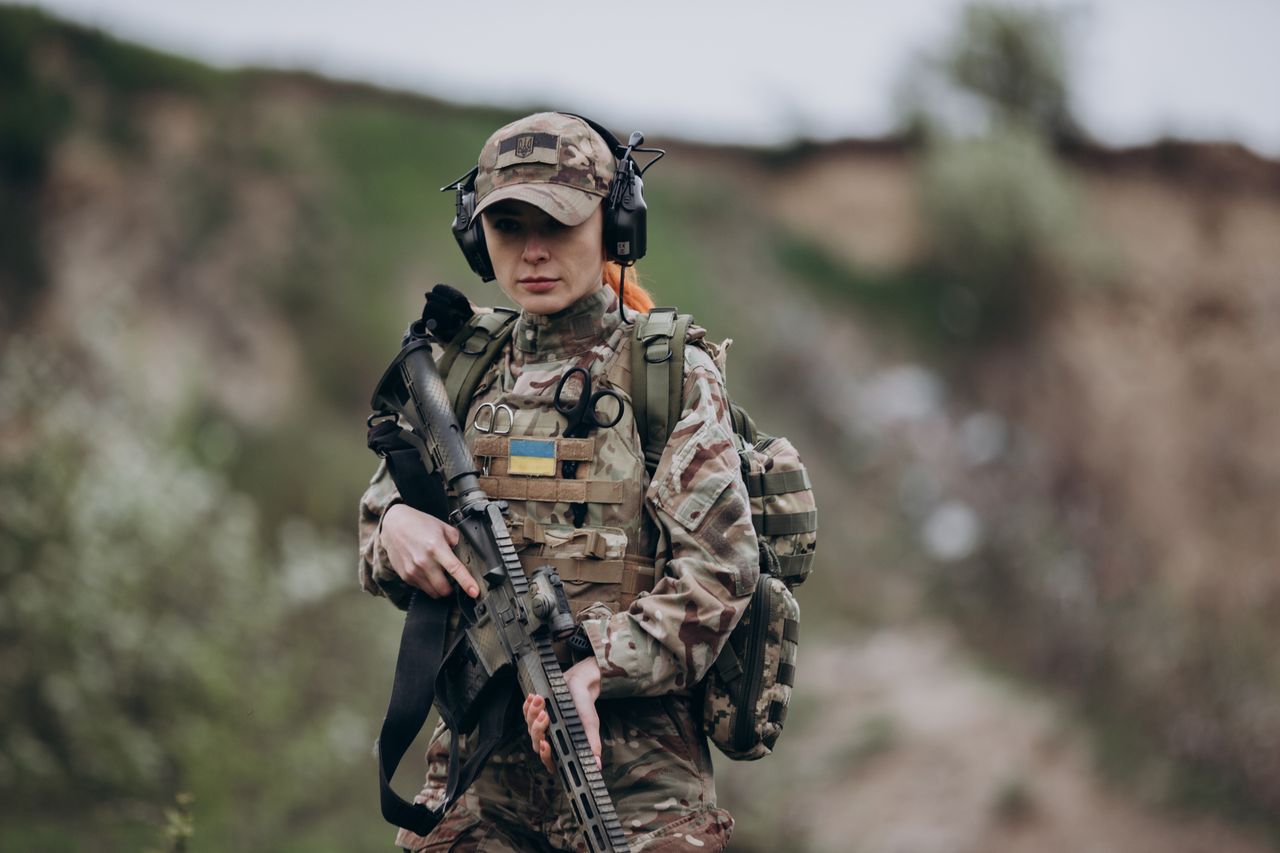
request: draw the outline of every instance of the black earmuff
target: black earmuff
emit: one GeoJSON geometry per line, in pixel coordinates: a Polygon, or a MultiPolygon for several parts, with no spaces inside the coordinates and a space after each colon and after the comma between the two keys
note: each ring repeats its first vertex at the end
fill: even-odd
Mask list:
{"type": "Polygon", "coordinates": [[[452,232],[471,269],[485,281],[492,281],[495,276],[487,248],[484,232],[479,217],[475,215],[475,182],[479,167],[473,167],[469,172],[455,182],[440,189],[455,189],[455,216],[451,226],[452,232]]]}
{"type": "MultiPolygon", "coordinates": [[[[607,129],[586,117],[570,113],[562,113],[583,121],[603,139],[615,158],[615,175],[603,203],[604,207],[603,241],[606,257],[626,267],[644,257],[647,249],[646,205],[642,194],[644,173],[666,153],[660,148],[643,148],[643,135],[634,131],[625,146],[607,129]],[[637,151],[657,155],[641,167],[632,155],[637,151]]],[[[452,225],[452,232],[471,269],[485,281],[494,280],[494,273],[480,218],[475,215],[475,182],[479,167],[473,167],[470,172],[440,190],[455,189],[455,215],[452,225]]]]}

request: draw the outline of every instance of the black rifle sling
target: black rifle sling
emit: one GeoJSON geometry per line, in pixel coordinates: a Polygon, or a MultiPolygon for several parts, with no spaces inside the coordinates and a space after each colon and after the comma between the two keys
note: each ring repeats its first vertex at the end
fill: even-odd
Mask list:
{"type": "MultiPolygon", "coordinates": [[[[387,821],[422,836],[429,835],[447,810],[470,786],[503,736],[505,716],[510,702],[510,690],[496,697],[483,710],[477,726],[478,738],[466,762],[460,762],[456,734],[451,738],[448,782],[445,803],[437,809],[404,800],[391,787],[390,783],[400,762],[425,723],[435,698],[436,682],[442,663],[450,603],[448,599],[435,599],[416,589],[410,600],[401,639],[391,695],[378,740],[379,783],[381,811],[387,821]]],[[[456,725],[444,708],[441,715],[452,731],[457,732],[456,725]]]]}
{"type": "Polygon", "coordinates": [[[442,479],[437,473],[427,473],[424,469],[418,450],[402,437],[402,430],[394,420],[383,420],[370,427],[367,438],[368,447],[383,458],[404,503],[438,517],[447,516],[447,498],[442,479]]]}
{"type": "Polygon", "coordinates": [[[416,590],[411,596],[405,620],[390,699],[378,739],[379,782],[381,810],[386,821],[424,836],[428,835],[442,817],[445,808],[434,810],[420,804],[409,803],[394,792],[390,784],[398,765],[425,722],[434,700],[435,679],[441,665],[449,607],[448,600],[431,598],[416,590]]]}
{"type": "MultiPolygon", "coordinates": [[[[426,837],[439,822],[448,808],[468,789],[503,736],[506,711],[511,699],[511,689],[495,696],[479,717],[476,742],[465,764],[459,761],[457,735],[451,738],[448,782],[445,803],[438,810],[404,800],[393,790],[390,783],[401,760],[424,725],[435,699],[437,679],[443,665],[450,600],[433,598],[416,589],[410,597],[397,658],[391,694],[378,741],[379,784],[381,811],[386,821],[426,837]]],[[[402,499],[407,505],[446,521],[448,517],[447,495],[440,474],[427,472],[416,449],[402,437],[402,429],[388,419],[369,428],[368,446],[384,458],[402,499]]],[[[440,711],[447,726],[455,733],[460,729],[445,708],[440,711]]]]}

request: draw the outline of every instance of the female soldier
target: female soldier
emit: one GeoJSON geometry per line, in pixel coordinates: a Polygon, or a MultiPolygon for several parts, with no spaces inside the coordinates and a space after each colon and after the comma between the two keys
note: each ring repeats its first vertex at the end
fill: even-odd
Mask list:
{"type": "MultiPolygon", "coordinates": [[[[630,348],[633,328],[620,304],[645,312],[653,303],[636,284],[620,288],[622,270],[605,249],[610,190],[621,156],[582,118],[542,112],[503,126],[484,144],[475,178],[475,197],[493,277],[520,310],[510,342],[479,384],[464,423],[466,443],[485,465],[482,488],[510,505],[509,525],[526,567],[552,563],[561,574],[580,628],[580,660],[565,659],[565,677],[633,850],[723,849],[733,823],[716,804],[708,748],[691,705],[691,694],[719,652],[750,598],[759,572],[757,546],[734,444],[727,396],[710,346],[695,329],[686,348],[682,412],[650,481],[630,404],[630,348]],[[574,395],[611,389],[623,402],[622,418],[583,437],[566,438],[566,418],[553,404],[561,378],[579,367],[574,395]],[[513,442],[493,441],[494,434],[555,439],[554,446],[577,461],[573,465],[519,457],[513,442]]],[[[457,801],[427,839],[403,831],[397,842],[412,850],[585,850],[569,806],[553,773],[542,698],[531,696],[511,712],[514,724],[466,795],[457,801]]],[[[436,598],[452,594],[452,584],[475,596],[476,584],[451,550],[459,538],[454,527],[401,503],[382,467],[362,500],[360,574],[363,587],[375,594],[403,592],[406,584],[436,598]]],[[[428,784],[418,801],[433,804],[441,799],[448,732],[439,730],[428,752],[428,784]]]]}

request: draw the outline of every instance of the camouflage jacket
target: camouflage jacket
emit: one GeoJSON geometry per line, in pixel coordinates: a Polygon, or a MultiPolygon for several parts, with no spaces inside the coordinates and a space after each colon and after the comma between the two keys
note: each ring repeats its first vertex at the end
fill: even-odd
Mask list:
{"type": "MultiPolygon", "coordinates": [[[[642,447],[629,404],[631,324],[621,324],[613,294],[604,288],[556,315],[520,315],[509,348],[494,363],[478,387],[464,426],[466,442],[487,472],[480,482],[490,496],[510,502],[509,525],[526,567],[552,562],[561,573],[576,615],[590,639],[601,669],[601,698],[685,692],[704,676],[748,603],[758,578],[758,548],[733,438],[726,391],[711,353],[717,351],[694,329],[686,351],[682,412],[651,481],[645,472],[642,447]],[[572,365],[588,369],[596,390],[609,387],[622,397],[627,407],[617,425],[578,440],[561,437],[567,422],[551,403],[560,377],[572,365]],[[574,479],[562,480],[558,460],[554,476],[525,476],[506,437],[477,433],[474,414],[485,402],[506,403],[516,412],[511,437],[556,437],[558,458],[580,459],[574,479]],[[584,501],[588,510],[581,528],[572,525],[571,505],[584,501]]],[[[364,589],[402,601],[406,590],[389,564],[379,537],[380,516],[398,495],[382,465],[361,500],[359,576],[364,589]]]]}

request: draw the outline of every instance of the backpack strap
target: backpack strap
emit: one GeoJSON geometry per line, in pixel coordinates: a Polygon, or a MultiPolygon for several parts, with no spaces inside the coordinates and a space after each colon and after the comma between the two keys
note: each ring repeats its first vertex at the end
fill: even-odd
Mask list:
{"type": "Polygon", "coordinates": [[[731,400],[730,405],[731,416],[734,432],[739,436],[749,445],[755,445],[763,436],[758,431],[753,419],[749,415],[745,408],[731,400]]]}
{"type": "Polygon", "coordinates": [[[681,414],[683,405],[684,348],[687,331],[692,319],[690,315],[680,314],[672,307],[654,307],[649,313],[636,318],[632,355],[632,404],[644,451],[646,467],[651,476],[655,471],[671,431],[681,414]]]}
{"type": "Polygon", "coordinates": [[[438,363],[438,368],[444,380],[450,402],[459,421],[463,422],[472,397],[483,376],[513,333],[517,312],[507,308],[495,308],[490,312],[478,312],[471,317],[445,348],[438,363]]]}

